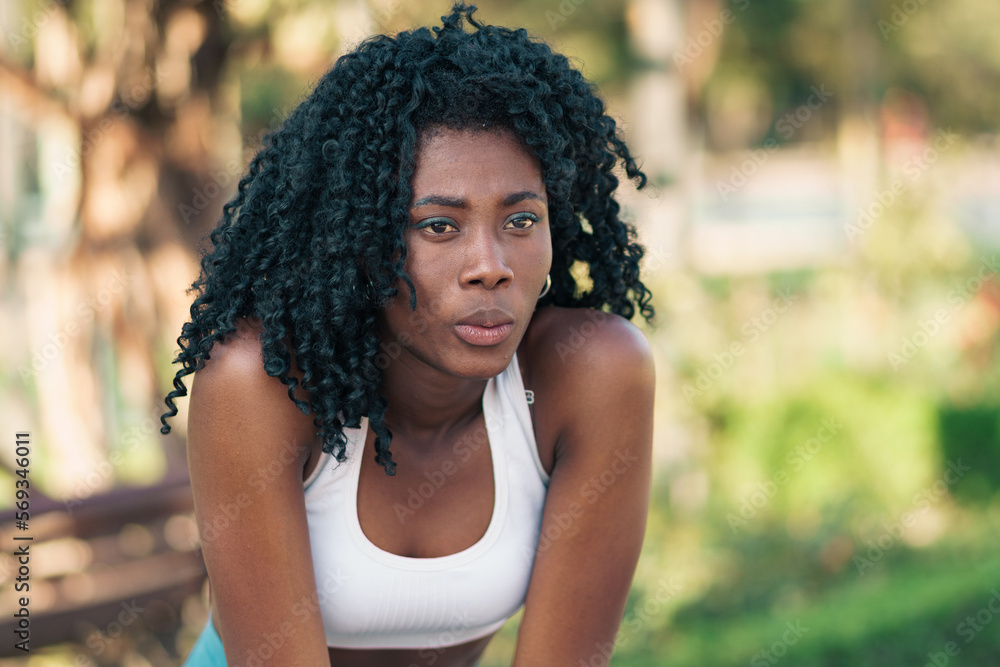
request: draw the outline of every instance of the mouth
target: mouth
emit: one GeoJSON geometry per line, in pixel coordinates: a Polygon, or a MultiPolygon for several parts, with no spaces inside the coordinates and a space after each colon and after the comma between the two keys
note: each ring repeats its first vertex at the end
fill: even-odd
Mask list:
{"type": "Polygon", "coordinates": [[[514,328],[513,323],[505,323],[490,327],[466,324],[461,324],[455,325],[455,331],[459,338],[472,345],[481,346],[490,346],[498,344],[504,341],[512,332],[514,328]]]}
{"type": "Polygon", "coordinates": [[[514,331],[514,322],[512,316],[501,310],[490,310],[477,312],[453,326],[458,337],[469,344],[477,346],[492,346],[502,342],[514,331]]]}

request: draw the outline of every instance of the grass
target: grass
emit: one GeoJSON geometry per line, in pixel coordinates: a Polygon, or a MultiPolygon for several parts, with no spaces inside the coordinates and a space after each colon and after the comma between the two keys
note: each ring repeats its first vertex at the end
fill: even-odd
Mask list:
{"type": "Polygon", "coordinates": [[[945,562],[928,562],[929,558],[898,565],[880,576],[846,578],[825,593],[800,604],[723,619],[687,618],[615,655],[611,665],[626,667],[666,667],[748,665],[771,665],[783,659],[787,664],[805,667],[848,665],[855,667],[922,666],[928,659],[928,653],[942,653],[947,642],[955,642],[961,657],[960,665],[1000,665],[1000,632],[986,624],[973,634],[973,625],[961,625],[967,616],[994,617],[987,604],[1000,589],[1000,555],[992,555],[966,567],[950,558],[945,562]]]}

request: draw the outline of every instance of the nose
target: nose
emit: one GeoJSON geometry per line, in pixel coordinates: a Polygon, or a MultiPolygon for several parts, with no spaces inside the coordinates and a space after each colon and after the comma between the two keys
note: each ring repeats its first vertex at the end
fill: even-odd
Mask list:
{"type": "Polygon", "coordinates": [[[505,250],[501,242],[486,231],[473,235],[463,253],[465,257],[462,270],[461,281],[463,285],[481,286],[489,290],[509,285],[513,278],[513,271],[505,260],[504,254],[505,250]]]}

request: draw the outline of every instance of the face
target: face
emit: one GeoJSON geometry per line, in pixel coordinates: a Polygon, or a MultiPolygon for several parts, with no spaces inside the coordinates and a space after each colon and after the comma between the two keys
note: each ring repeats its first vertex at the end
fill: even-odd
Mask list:
{"type": "Polygon", "coordinates": [[[469,379],[485,379],[505,370],[526,330],[549,271],[552,257],[546,193],[539,163],[507,133],[494,131],[461,131],[438,129],[423,134],[417,150],[408,228],[403,232],[408,252],[404,267],[416,289],[417,309],[411,312],[409,289],[401,280],[397,296],[380,312],[379,326],[383,349],[394,357],[392,346],[406,361],[425,364],[446,374],[469,379]]]}

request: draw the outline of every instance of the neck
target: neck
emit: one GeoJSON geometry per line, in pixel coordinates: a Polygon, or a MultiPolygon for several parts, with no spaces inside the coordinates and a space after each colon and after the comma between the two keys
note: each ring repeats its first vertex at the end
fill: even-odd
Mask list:
{"type": "Polygon", "coordinates": [[[400,356],[392,360],[383,371],[381,390],[387,401],[386,423],[394,435],[403,435],[408,441],[432,443],[455,429],[467,424],[481,413],[482,407],[482,395],[489,380],[470,380],[447,375],[423,362],[405,350],[400,356]]]}

